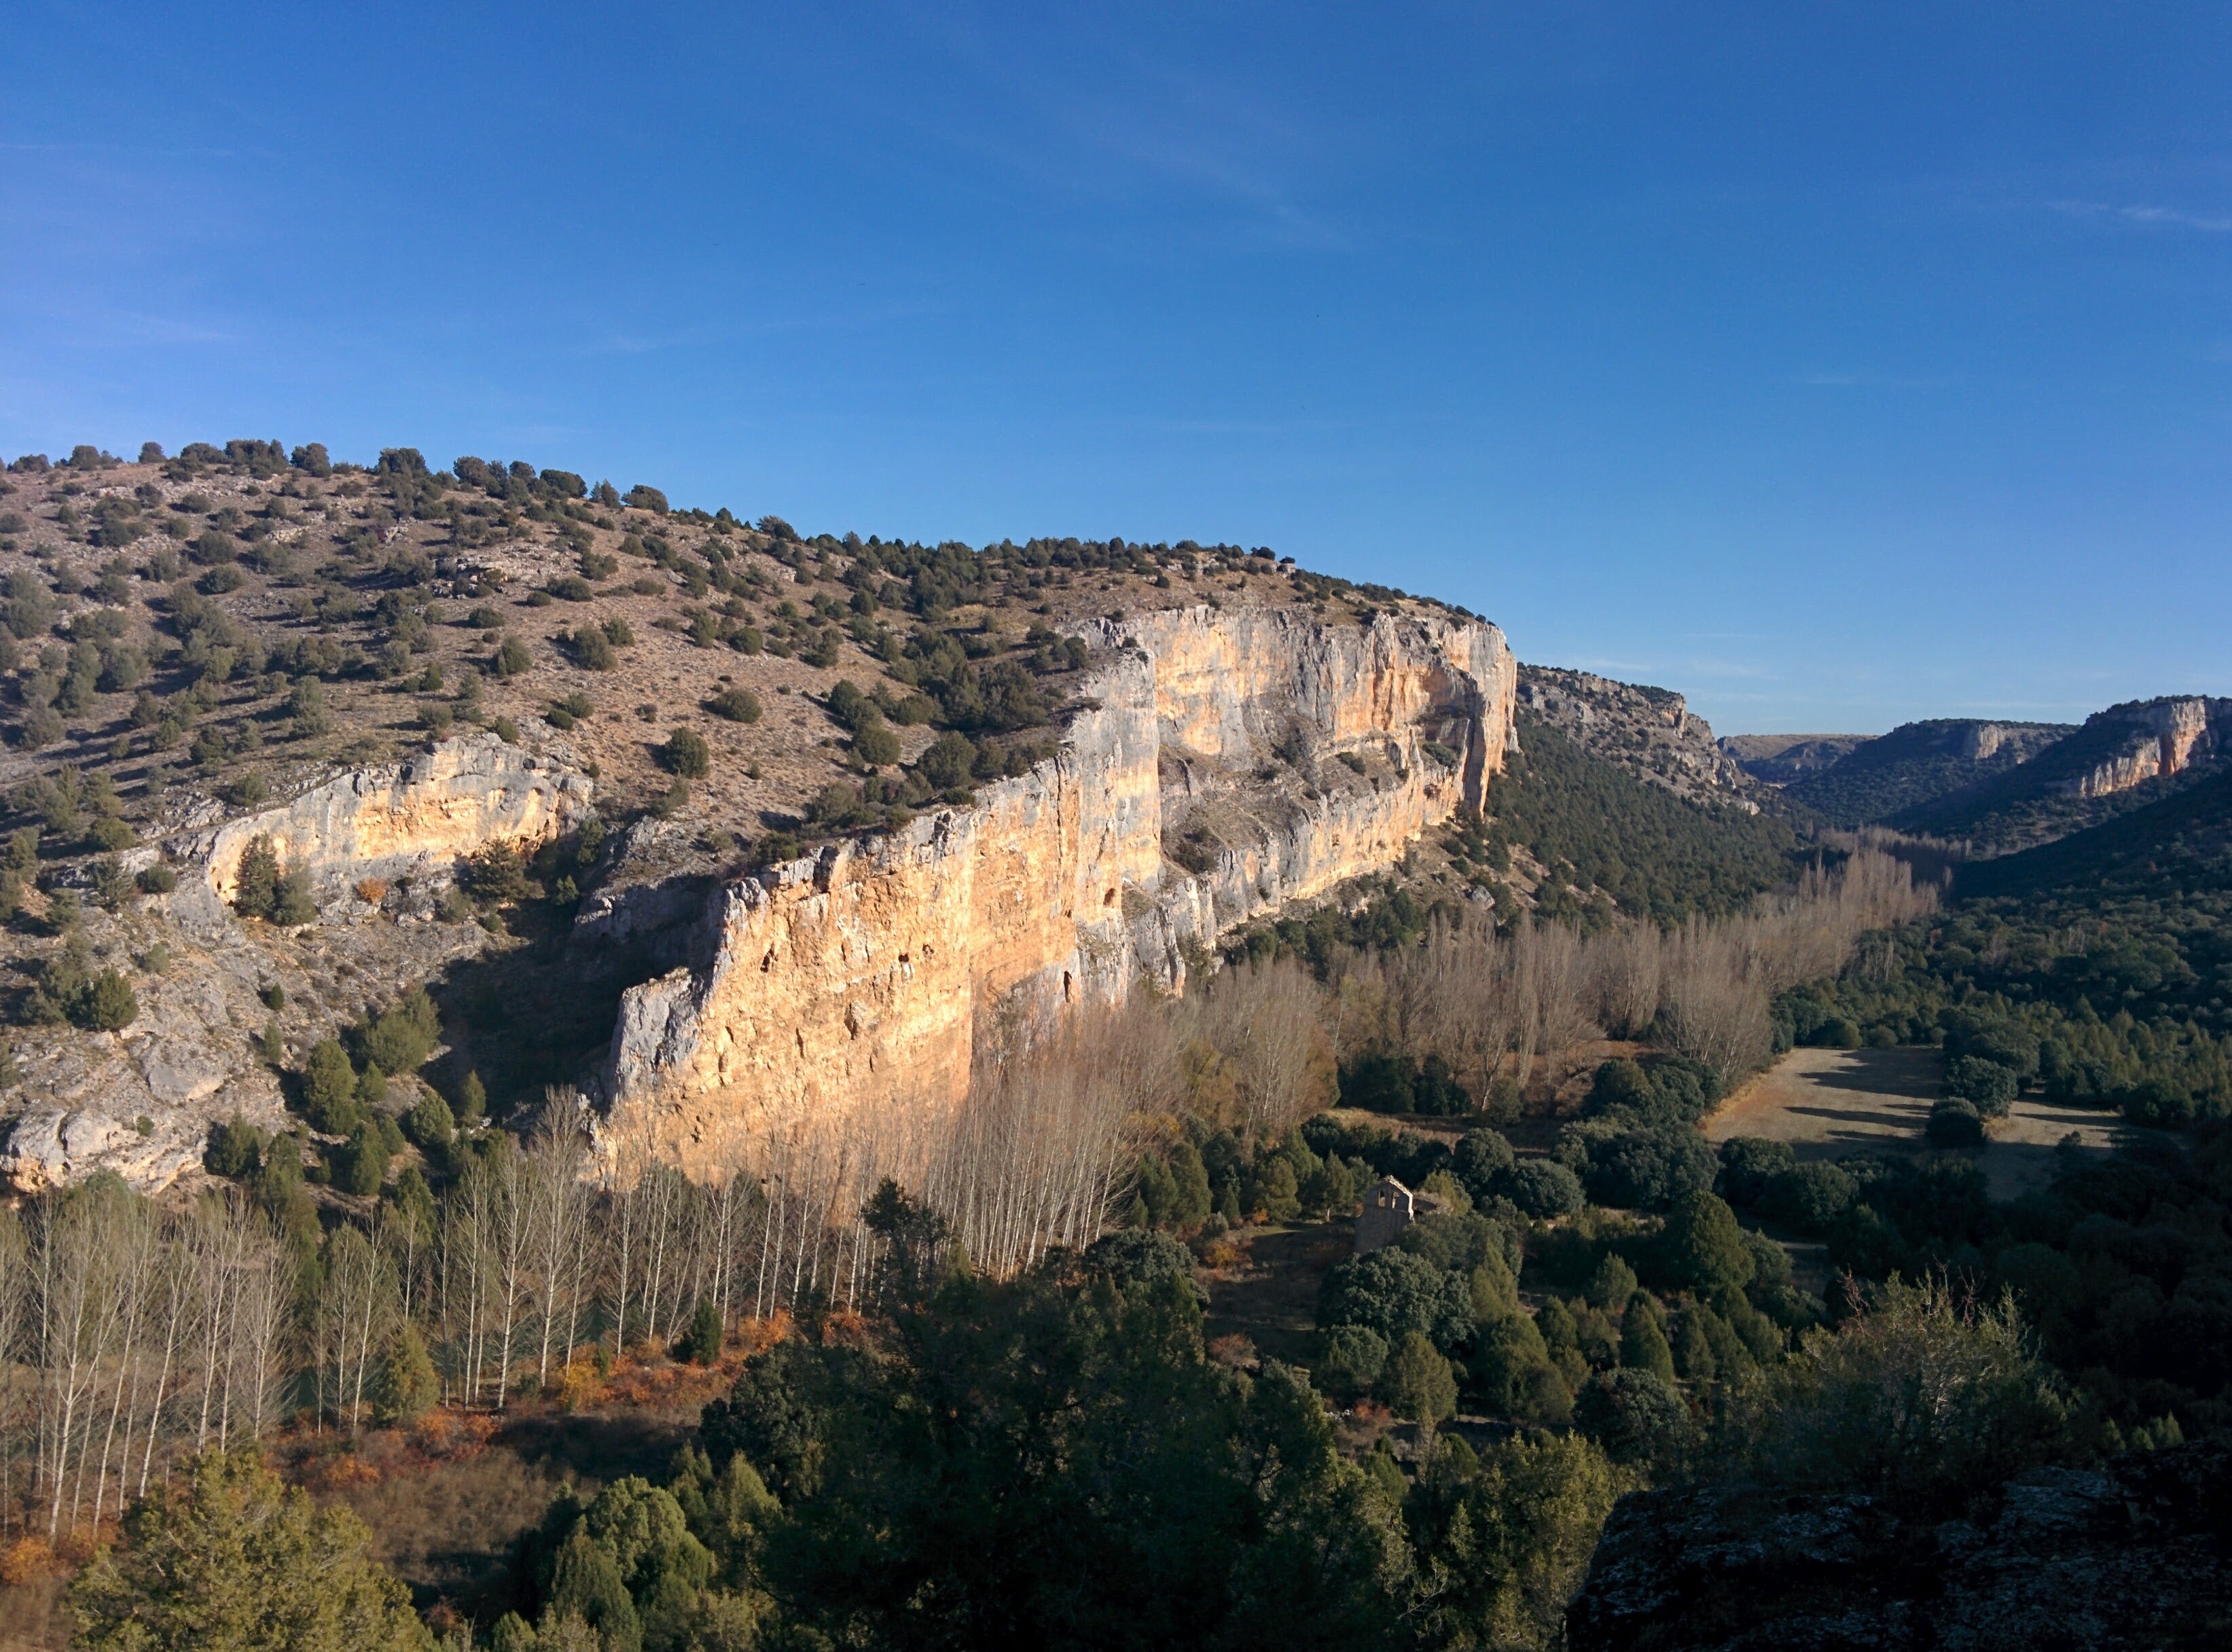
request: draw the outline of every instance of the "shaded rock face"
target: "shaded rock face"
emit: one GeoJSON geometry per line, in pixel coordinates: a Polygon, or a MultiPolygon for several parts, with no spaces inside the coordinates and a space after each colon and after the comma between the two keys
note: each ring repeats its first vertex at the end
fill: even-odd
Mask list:
{"type": "Polygon", "coordinates": [[[534,846],[580,824],[591,809],[592,783],[584,774],[504,743],[491,734],[453,739],[403,762],[347,773],[281,806],[239,818],[173,845],[174,856],[191,867],[171,902],[171,913],[182,925],[206,936],[227,926],[241,858],[256,837],[268,837],[284,867],[307,869],[321,910],[347,900],[354,884],[367,877],[446,880],[459,860],[497,841],[534,846]]]}
{"type": "Polygon", "coordinates": [[[2092,722],[2123,733],[2115,748],[2064,781],[2060,789],[2067,795],[2087,799],[2112,795],[2157,778],[2174,775],[2223,754],[2227,729],[2232,729],[2232,702],[2187,696],[2115,707],[2097,715],[2092,722]]]}
{"type": "Polygon", "coordinates": [[[2202,1649],[2232,1645],[2232,1446],[2213,1440],[2114,1458],[2100,1471],[2036,1470],[2005,1485],[1989,1517],[1933,1525],[1900,1519],[1865,1496],[1781,1496],[1749,1485],[1631,1493],[1617,1504],[1567,1623],[1573,1652],[1904,1652],[1925,1649],[2202,1649]]]}
{"type": "Polygon", "coordinates": [[[1123,999],[1141,976],[1182,989],[1189,952],[1248,919],[1392,863],[1426,827],[1481,796],[1509,742],[1516,670],[1499,631],[1484,624],[1381,618],[1367,628],[1320,625],[1286,611],[1224,615],[1204,607],[1099,626],[1093,640],[1111,651],[1053,759],[980,792],[980,802],[717,887],[705,901],[684,964],[624,995],[603,1083],[616,1131],[640,1129],[685,1168],[710,1166],[728,1147],[807,1118],[827,1120],[862,1106],[946,1109],[967,1089],[978,1018],[996,1008],[1025,1015],[1123,999]],[[1191,873],[1165,858],[1165,845],[1182,829],[1193,850],[1191,873]]]}

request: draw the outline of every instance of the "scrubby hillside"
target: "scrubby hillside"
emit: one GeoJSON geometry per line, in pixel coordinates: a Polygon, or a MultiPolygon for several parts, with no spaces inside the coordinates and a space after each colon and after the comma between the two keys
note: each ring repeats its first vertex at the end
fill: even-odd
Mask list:
{"type": "Polygon", "coordinates": [[[1717,742],[1721,750],[1755,780],[1781,787],[1829,768],[1874,737],[1865,735],[1755,735],[1723,736],[1717,742]]]}
{"type": "Polygon", "coordinates": [[[1588,755],[1611,765],[1650,786],[1693,803],[1710,804],[1730,801],[1755,809],[1762,797],[1741,766],[1720,748],[1709,724],[1689,710],[1684,696],[1664,688],[1625,683],[1590,673],[1537,665],[1522,665],[1519,699],[1528,712],[1588,755]]]}
{"type": "MultiPolygon", "coordinates": [[[[209,1122],[235,1110],[274,1126],[317,1046],[430,985],[440,1020],[433,1075],[453,1098],[479,1073],[501,1105],[587,1072],[626,987],[686,959],[706,891],[834,839],[900,831],[918,811],[967,807],[981,790],[1042,763],[1094,703],[1080,686],[1115,659],[1126,623],[1158,609],[1286,617],[1301,628],[1363,636],[1375,624],[1463,624],[1447,606],[1310,575],[1262,550],[1044,539],[976,547],[800,534],[779,518],[672,507],[659,490],[464,456],[441,470],[406,448],[357,467],[311,445],[240,441],[122,462],[86,447],[59,465],[27,455],[0,476],[0,714],[7,860],[0,877],[0,1000],[13,1021],[14,1173],[34,1179],[102,1162],[157,1184],[198,1163],[209,1122]]],[[[1359,768],[1312,763],[1311,798],[1372,800],[1392,780],[1384,752],[1359,768]]],[[[418,1079],[392,1070],[391,1111],[412,1105],[418,1079]]]]}
{"type": "Polygon", "coordinates": [[[2063,837],[2170,796],[2221,764],[2232,724],[2232,702],[2190,696],[2165,696],[2110,707],[2034,754],[2029,761],[1940,798],[1908,805],[1885,819],[1898,829],[1968,840],[1975,854],[2002,854],[2063,837]]]}
{"type": "Polygon", "coordinates": [[[1889,822],[2021,765],[2070,730],[2067,725],[1990,722],[1970,719],[1938,719],[1905,724],[1858,746],[1826,767],[1794,777],[1787,786],[1787,794],[1842,829],[1889,822]]]}

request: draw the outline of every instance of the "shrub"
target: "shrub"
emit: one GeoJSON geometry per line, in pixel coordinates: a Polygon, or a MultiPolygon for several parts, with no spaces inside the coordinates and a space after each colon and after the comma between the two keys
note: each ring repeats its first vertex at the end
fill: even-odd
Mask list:
{"type": "Polygon", "coordinates": [[[1964,1100],[1947,1099],[1933,1104],[1924,1129],[1925,1140],[1934,1148],[1956,1149],[1980,1146],[1984,1139],[1983,1119],[1975,1106],[1964,1100]]]}
{"type": "Polygon", "coordinates": [[[683,778],[702,778],[710,772],[710,747],[703,736],[690,729],[678,729],[672,732],[660,750],[660,760],[671,772],[683,778]]]}
{"type": "Polygon", "coordinates": [[[718,1362],[724,1339],[724,1329],[717,1306],[710,1299],[699,1299],[688,1329],[674,1344],[671,1351],[676,1359],[702,1365],[712,1365],[718,1362]]]}
{"type": "Polygon", "coordinates": [[[1959,1299],[1943,1286],[1894,1283],[1874,1289],[1864,1311],[1832,1332],[1809,1331],[1764,1416],[1750,1432],[1754,1467],[1771,1482],[1797,1489],[1862,1492],[1939,1519],[1959,1512],[1973,1496],[2070,1452],[2067,1403],[2058,1383],[2032,1352],[2011,1297],[1986,1306],[1959,1299]]]}
{"type": "MultiPolygon", "coordinates": [[[[1684,1125],[1659,1125],[1572,1138],[1581,1149],[1580,1178],[1591,1198],[1599,1203],[1625,1208],[1662,1209],[1686,1193],[1710,1189],[1717,1169],[1711,1150],[1694,1130],[1684,1125]]],[[[1573,1150],[1561,1142],[1560,1158],[1573,1150]]],[[[1603,1130],[1599,1125],[1578,1128],[1603,1130]]]]}
{"type": "Polygon", "coordinates": [[[1547,1160],[1530,1159],[1517,1162],[1496,1182],[1494,1195],[1506,1198],[1525,1215],[1533,1220],[1544,1221],[1579,1213],[1586,1200],[1580,1181],[1567,1167],[1547,1160]]]}
{"type": "Polygon", "coordinates": [[[963,735],[950,731],[939,735],[916,761],[916,770],[925,781],[942,791],[968,785],[976,757],[974,745],[963,735]]]}
{"type": "Polygon", "coordinates": [[[1764,1213],[1813,1234],[1822,1234],[1856,1200],[1859,1185],[1852,1175],[1835,1164],[1816,1162],[1793,1165],[1790,1169],[1774,1178],[1758,1204],[1764,1213]]]}
{"type": "Polygon", "coordinates": [[[320,1508],[302,1491],[287,1487],[252,1448],[202,1454],[125,1515],[123,1544],[104,1548],[70,1587],[69,1602],[87,1648],[138,1647],[375,1649],[413,1647],[426,1642],[406,1587],[371,1559],[367,1529],[347,1507],[320,1508]]]}
{"type": "Polygon", "coordinates": [[[1600,1445],[1613,1462],[1631,1464],[1661,1461],[1678,1457],[1693,1441],[1695,1430],[1689,1409],[1671,1382],[1647,1370],[1622,1369],[1600,1375],[1583,1389],[1573,1406],[1574,1425],[1600,1445]]]}
{"type": "Polygon", "coordinates": [[[431,1154],[447,1147],[456,1135],[456,1123],[450,1106],[438,1093],[430,1089],[423,1090],[418,1101],[404,1117],[402,1128],[406,1137],[422,1150],[431,1154]]]}
{"type": "Polygon", "coordinates": [[[885,767],[896,763],[901,755],[899,736],[879,717],[866,723],[855,734],[853,743],[854,751],[861,761],[872,767],[885,767]]]}
{"type": "Polygon", "coordinates": [[[86,1030],[114,1032],[130,1025],[137,1017],[139,1008],[135,996],[127,979],[112,968],[93,976],[75,999],[71,1010],[72,1020],[86,1030]]]}
{"type": "Polygon", "coordinates": [[[252,1174],[260,1168],[268,1139],[262,1131],[235,1115],[230,1120],[213,1124],[204,1149],[204,1166],[211,1175],[236,1180],[252,1174]]]}
{"type": "Polygon", "coordinates": [[[619,663],[617,652],[601,628],[595,625],[585,624],[573,630],[568,639],[568,648],[575,664],[584,669],[603,671],[613,670],[619,663]]]}
{"type": "Polygon", "coordinates": [[[628,507],[644,509],[662,515],[667,514],[670,509],[666,496],[660,489],[638,483],[622,496],[620,502],[628,507]]]}
{"type": "Polygon", "coordinates": [[[1313,1374],[1318,1387],[1330,1396],[1350,1402],[1370,1391],[1379,1381],[1386,1363],[1389,1349],[1385,1338],[1369,1328],[1358,1325],[1338,1325],[1324,1334],[1323,1351],[1313,1374]]]}
{"type": "Polygon", "coordinates": [[[1718,1151],[1720,1165],[1715,1184],[1716,1190],[1732,1203],[1745,1206],[1760,1205],[1776,1179],[1796,1168],[1795,1154],[1788,1143],[1765,1138],[1738,1137],[1723,1143],[1718,1151]]]}
{"type": "Polygon", "coordinates": [[[1470,1314],[1469,1283],[1464,1276],[1440,1270],[1426,1259],[1403,1248],[1390,1247],[1340,1260],[1328,1272],[1320,1290],[1318,1320],[1320,1325],[1361,1325],[1377,1331],[1392,1343],[1412,1331],[1426,1333],[1443,1346],[1452,1345],[1470,1331],[1470,1314]]]}
{"type": "Polygon", "coordinates": [[[507,635],[503,638],[494,659],[493,668],[498,678],[506,678],[529,671],[533,667],[533,657],[528,647],[515,638],[507,635]]]}
{"type": "Polygon", "coordinates": [[[326,1135],[344,1135],[358,1123],[357,1075],[344,1048],[337,1040],[328,1039],[315,1046],[308,1057],[302,1085],[302,1112],[313,1128],[326,1135]]]}
{"type": "Polygon", "coordinates": [[[2009,1066],[1982,1056],[1962,1055],[1948,1062],[1944,1087],[1948,1097],[1969,1103],[1982,1118],[2006,1118],[2020,1089],[2017,1073],[2009,1066]]]}
{"type": "Polygon", "coordinates": [[[388,1073],[410,1073],[424,1063],[440,1034],[438,1015],[423,987],[406,995],[395,1006],[352,1029],[352,1040],[361,1059],[388,1073]]]}
{"type": "Polygon", "coordinates": [[[286,872],[279,881],[269,917],[273,924],[282,927],[295,927],[314,922],[319,915],[312,896],[307,870],[299,867],[286,872]]]}
{"type": "Polygon", "coordinates": [[[1750,1250],[1729,1205],[1710,1193],[1693,1190],[1675,1201],[1659,1239],[1660,1259],[1666,1273],[1677,1285],[1710,1300],[1741,1291],[1752,1279],[1755,1267],[1750,1250]]]}
{"type": "Polygon", "coordinates": [[[430,1412],[440,1397],[439,1379],[416,1325],[406,1319],[391,1346],[371,1391],[375,1419],[386,1427],[407,1423],[430,1412]]]}
{"type": "Polygon", "coordinates": [[[1429,1428],[1455,1414],[1457,1390],[1450,1363],[1420,1331],[1406,1333],[1393,1350],[1382,1377],[1382,1388],[1397,1413],[1429,1428]]]}
{"type": "Polygon", "coordinates": [[[364,1197],[377,1193],[384,1179],[389,1154],[381,1134],[369,1120],[360,1119],[352,1130],[346,1143],[335,1154],[334,1184],[343,1191],[364,1197]]]}
{"type": "Polygon", "coordinates": [[[708,709],[727,720],[748,724],[758,722],[762,714],[762,707],[758,696],[750,690],[730,687],[721,690],[706,703],[708,709]]]}

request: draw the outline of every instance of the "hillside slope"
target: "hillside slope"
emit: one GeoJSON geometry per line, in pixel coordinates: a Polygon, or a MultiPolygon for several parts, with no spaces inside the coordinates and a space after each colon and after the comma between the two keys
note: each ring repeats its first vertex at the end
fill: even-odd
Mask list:
{"type": "Polygon", "coordinates": [[[2171,794],[2219,765],[2232,746],[2232,701],[2190,696],[2165,696],[2107,708],[2033,755],[2031,760],[1957,792],[1906,806],[1883,818],[1898,829],[1968,840],[1976,854],[2004,854],[2079,831],[2171,794]]]}
{"type": "Polygon", "coordinates": [[[2138,806],[2102,824],[2019,852],[1964,865],[1956,875],[1956,893],[1964,897],[2032,897],[2054,892],[2089,901],[2129,896],[2175,899],[2183,895],[2232,891],[2232,768],[2221,767],[2182,790],[2138,806]]]}
{"type": "Polygon", "coordinates": [[[1786,794],[1842,829],[1885,823],[2021,765],[2070,730],[2067,725],[1991,722],[1970,719],[1938,719],[1905,724],[1859,745],[1826,768],[1798,775],[1786,787],[1786,794]]]}
{"type": "MultiPolygon", "coordinates": [[[[1165,888],[1185,891],[1177,934],[1198,935],[1379,864],[1479,788],[1502,759],[1513,673],[1496,629],[1443,605],[1309,574],[1261,549],[1045,539],[976,548],[801,534],[779,519],[672,508],[659,491],[468,457],[439,471],[406,448],[356,467],[317,447],[244,440],[125,464],[88,447],[61,465],[19,458],[0,481],[0,655],[9,852],[0,879],[0,1000],[17,1027],[0,1076],[0,1116],[23,1185],[109,1163],[148,1186],[191,1173],[211,1122],[235,1114],[276,1129],[315,1049],[340,1035],[392,1121],[434,1081],[454,1096],[476,1075],[499,1107],[599,1073],[630,1090],[605,1046],[614,1033],[653,1070],[691,1045],[668,1014],[647,1043],[617,1011],[630,988],[718,962],[723,904],[759,889],[822,900],[892,853],[928,859],[968,842],[970,865],[1028,855],[1014,834],[978,829],[1037,785],[1054,803],[1058,859],[1124,869],[1093,895],[1096,921],[1133,925],[1165,888]],[[1075,743],[1146,661],[1145,764],[1102,841],[1080,824],[1075,743]],[[438,1026],[397,1044],[377,1027],[418,985],[432,988],[438,1026]],[[1161,703],[1196,682],[1197,712],[1161,703]]],[[[981,961],[994,995],[1062,969],[1075,934],[981,961]]],[[[853,926],[840,940],[929,978],[921,956],[853,926]]],[[[854,994],[826,1006],[849,1041],[867,1010],[854,994]]],[[[1068,961],[1074,988],[1120,967],[1068,961]]]]}
{"type": "Polygon", "coordinates": [[[1780,787],[1826,770],[1875,736],[1850,735],[1753,735],[1723,736],[1717,742],[1721,750],[1755,779],[1780,787]]]}

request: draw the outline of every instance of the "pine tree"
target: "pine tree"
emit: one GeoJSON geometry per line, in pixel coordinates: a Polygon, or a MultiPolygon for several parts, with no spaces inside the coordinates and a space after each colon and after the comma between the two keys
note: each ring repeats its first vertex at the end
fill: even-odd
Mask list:
{"type": "Polygon", "coordinates": [[[346,1507],[317,1508],[302,1491],[286,1487],[251,1450],[203,1455],[188,1464],[182,1481],[155,1491],[125,1517],[125,1544],[102,1552],[70,1589],[69,1600],[81,1624],[75,1644],[94,1652],[248,1652],[274,1646],[309,1652],[418,1652],[427,1642],[404,1585],[368,1558],[366,1526],[346,1507]]]}
{"type": "Polygon", "coordinates": [[[271,841],[267,836],[259,835],[251,840],[237,865],[233,905],[243,917],[269,919],[276,910],[281,871],[271,841]]]}
{"type": "Polygon", "coordinates": [[[373,1390],[375,1416],[385,1425],[408,1422],[428,1413],[439,1397],[439,1383],[432,1362],[416,1326],[406,1321],[391,1346],[373,1390]]]}
{"type": "Polygon", "coordinates": [[[1652,1302],[1639,1291],[1631,1299],[1621,1325],[1620,1365],[1625,1369],[1648,1371],[1671,1384],[1676,1380],[1674,1361],[1652,1302]]]}

